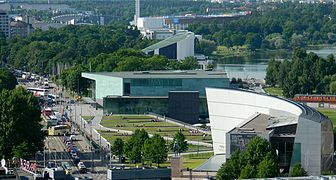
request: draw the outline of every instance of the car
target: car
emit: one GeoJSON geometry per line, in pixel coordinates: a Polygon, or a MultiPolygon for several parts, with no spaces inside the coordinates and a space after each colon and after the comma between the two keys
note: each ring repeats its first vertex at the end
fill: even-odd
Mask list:
{"type": "Polygon", "coordinates": [[[78,166],[80,173],[86,173],[87,171],[87,169],[83,162],[79,162],[78,165],[78,166]]]}
{"type": "Polygon", "coordinates": [[[78,157],[76,153],[72,153],[71,156],[74,160],[77,156],[78,157]]]}
{"type": "Polygon", "coordinates": [[[50,168],[55,168],[56,166],[55,162],[51,161],[49,163],[48,161],[47,167],[50,168]]]}
{"type": "Polygon", "coordinates": [[[73,141],[77,140],[76,139],[76,135],[70,135],[70,138],[69,139],[73,141]]]}
{"type": "Polygon", "coordinates": [[[66,144],[67,147],[72,146],[72,143],[69,141],[67,141],[66,144]]]}
{"type": "Polygon", "coordinates": [[[70,164],[67,162],[62,162],[62,166],[64,169],[66,173],[67,174],[71,174],[72,173],[72,169],[70,164]]]}

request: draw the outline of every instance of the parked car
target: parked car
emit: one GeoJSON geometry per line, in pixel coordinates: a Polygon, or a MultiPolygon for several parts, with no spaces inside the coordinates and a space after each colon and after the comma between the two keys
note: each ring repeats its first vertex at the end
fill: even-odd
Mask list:
{"type": "Polygon", "coordinates": [[[87,171],[87,169],[83,162],[79,162],[78,165],[78,166],[80,173],[86,173],[87,171]]]}
{"type": "Polygon", "coordinates": [[[70,164],[67,162],[62,162],[62,166],[64,169],[66,173],[67,174],[71,174],[72,173],[72,169],[70,164]]]}

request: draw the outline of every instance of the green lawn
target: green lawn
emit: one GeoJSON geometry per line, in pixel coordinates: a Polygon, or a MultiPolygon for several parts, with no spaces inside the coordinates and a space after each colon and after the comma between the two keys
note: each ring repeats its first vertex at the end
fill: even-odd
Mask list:
{"type": "Polygon", "coordinates": [[[281,88],[275,87],[267,87],[269,88],[264,88],[265,91],[271,95],[278,96],[283,96],[283,90],[281,88]]]}
{"type": "Polygon", "coordinates": [[[193,169],[198,167],[199,166],[211,157],[213,156],[213,153],[200,153],[198,154],[194,154],[186,155],[182,156],[184,157],[184,161],[183,166],[185,168],[189,168],[193,169]]]}
{"type": "Polygon", "coordinates": [[[150,134],[158,134],[162,136],[169,137],[173,137],[176,132],[181,131],[185,135],[187,140],[197,141],[209,143],[212,143],[211,135],[206,135],[200,132],[196,132],[169,122],[159,121],[149,116],[105,116],[102,120],[101,125],[106,127],[115,129],[133,131],[133,132],[137,129],[142,129],[146,130],[150,134]]]}
{"type": "MultiPolygon", "coordinates": [[[[132,136],[116,132],[99,131],[104,138],[112,144],[114,143],[114,142],[117,138],[121,138],[122,140],[126,141],[132,136]]],[[[213,149],[210,147],[194,145],[189,144],[187,152],[207,151],[211,151],[213,149]]],[[[170,145],[168,144],[172,142],[171,141],[167,141],[167,145],[170,145]]],[[[169,153],[173,153],[174,152],[170,150],[169,153]]]]}
{"type": "MultiPolygon", "coordinates": [[[[183,168],[189,168],[194,169],[198,167],[211,157],[213,156],[213,153],[201,153],[197,154],[183,155],[183,168]]],[[[131,167],[141,167],[141,163],[134,164],[126,160],[126,161],[125,165],[131,167]]],[[[171,164],[169,158],[168,158],[166,162],[160,164],[160,167],[167,167],[171,166],[171,164]]],[[[145,164],[145,166],[150,166],[148,162],[144,162],[145,164]]],[[[155,163],[151,165],[155,167],[157,166],[155,163]]]]}
{"type": "Polygon", "coordinates": [[[318,109],[320,112],[326,116],[328,116],[332,121],[335,128],[336,126],[336,110],[328,109],[318,109]]]}

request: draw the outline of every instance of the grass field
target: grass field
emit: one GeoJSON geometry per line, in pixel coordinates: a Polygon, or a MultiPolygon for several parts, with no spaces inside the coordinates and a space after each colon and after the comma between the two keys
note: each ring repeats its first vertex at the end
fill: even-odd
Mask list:
{"type": "Polygon", "coordinates": [[[213,143],[210,135],[206,135],[200,132],[196,132],[180,126],[167,122],[159,121],[149,116],[105,116],[102,120],[101,125],[110,128],[122,130],[134,131],[137,129],[142,129],[146,130],[149,134],[158,134],[162,136],[169,137],[173,137],[176,132],[181,131],[185,135],[187,140],[197,141],[209,143],[213,143]]]}
{"type": "Polygon", "coordinates": [[[202,164],[212,156],[213,156],[213,153],[198,153],[200,154],[195,154],[185,155],[183,156],[184,160],[183,167],[185,168],[189,168],[193,169],[196,168],[202,164]]]}
{"type": "MultiPolygon", "coordinates": [[[[115,132],[99,131],[104,138],[112,144],[117,138],[121,138],[122,140],[126,141],[132,136],[130,135],[123,134],[121,133],[115,132]]],[[[187,152],[207,151],[211,151],[213,149],[210,147],[194,145],[189,144],[187,152]]],[[[167,141],[167,145],[170,145],[168,144],[172,142],[171,141],[167,141]]],[[[173,153],[170,149],[169,153],[173,153]]]]}
{"type": "Polygon", "coordinates": [[[271,95],[278,96],[283,96],[283,90],[281,88],[275,87],[267,87],[269,88],[264,88],[265,91],[271,95]]]}
{"type": "Polygon", "coordinates": [[[328,116],[332,121],[335,128],[336,126],[336,110],[328,109],[318,109],[320,112],[326,116],[328,116]]]}

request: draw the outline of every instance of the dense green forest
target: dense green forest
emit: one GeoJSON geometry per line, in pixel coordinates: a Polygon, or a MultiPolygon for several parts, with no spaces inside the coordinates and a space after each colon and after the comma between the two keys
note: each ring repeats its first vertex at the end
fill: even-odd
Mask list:
{"type": "Polygon", "coordinates": [[[219,45],[223,45],[228,47],[246,45],[252,50],[263,48],[266,49],[293,49],[297,47],[307,47],[308,45],[331,44],[336,43],[336,7],[329,4],[310,4],[288,3],[277,4],[268,4],[260,5],[257,9],[253,11],[251,16],[246,17],[231,21],[227,21],[222,23],[215,22],[203,23],[205,22],[194,24],[189,26],[189,30],[202,35],[207,39],[215,41],[219,45]]]}
{"type": "Polygon", "coordinates": [[[278,86],[283,89],[283,94],[287,97],[292,97],[296,94],[316,93],[317,94],[336,94],[336,65],[335,61],[334,56],[331,55],[326,58],[327,59],[319,57],[315,54],[311,53],[307,54],[304,50],[300,49],[295,51],[291,61],[287,60],[282,62],[273,60],[269,61],[267,69],[266,80],[266,84],[273,86],[278,86]]]}
{"type": "Polygon", "coordinates": [[[197,61],[193,58],[187,58],[183,61],[171,61],[162,56],[149,56],[144,54],[141,49],[155,42],[147,39],[142,39],[138,30],[119,23],[115,23],[109,26],[69,26],[59,29],[51,29],[47,31],[43,31],[37,30],[27,38],[16,37],[8,40],[2,35],[0,38],[0,45],[1,49],[0,54],[1,61],[12,67],[40,74],[51,74],[61,78],[63,85],[73,91],[84,91],[88,85],[87,81],[81,77],[81,72],[88,71],[96,72],[97,71],[130,71],[153,70],[176,69],[195,69],[198,65],[197,61]]]}
{"type": "Polygon", "coordinates": [[[94,57],[101,53],[111,53],[121,48],[130,48],[141,49],[149,45],[151,41],[140,39],[139,31],[127,28],[127,25],[114,24],[110,26],[69,26],[59,29],[51,29],[47,31],[43,31],[37,30],[27,38],[16,37],[7,41],[3,38],[0,38],[1,54],[0,53],[1,60],[17,68],[25,69],[33,72],[37,72],[41,74],[45,73],[49,73],[51,74],[53,66],[57,63],[62,63],[70,65],[79,64],[87,64],[87,60],[92,57],[94,57]]]}

